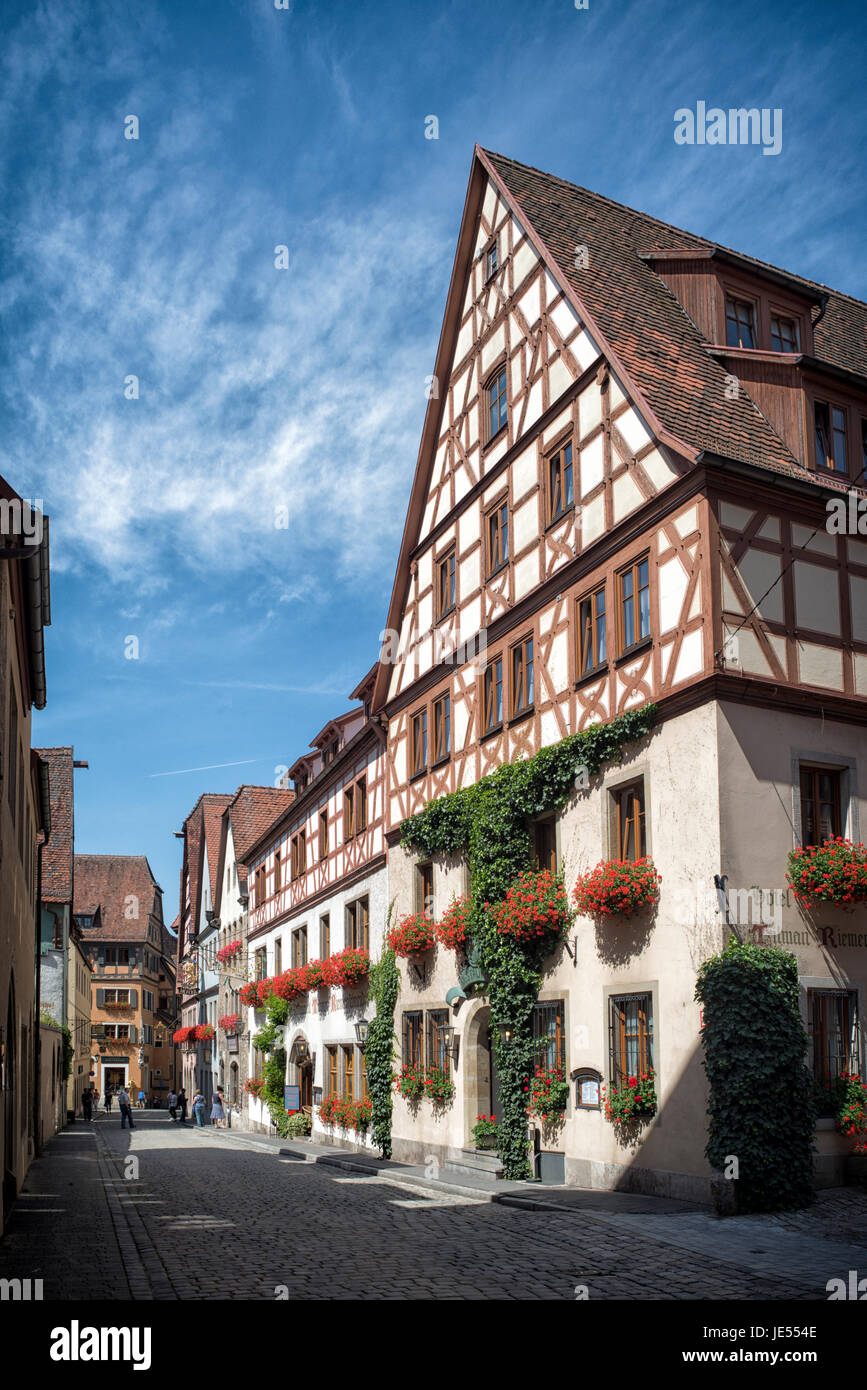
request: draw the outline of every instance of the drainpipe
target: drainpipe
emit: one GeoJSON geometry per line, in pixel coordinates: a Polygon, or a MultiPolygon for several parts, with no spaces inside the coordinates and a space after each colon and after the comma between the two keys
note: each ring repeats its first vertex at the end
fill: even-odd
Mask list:
{"type": "Polygon", "coordinates": [[[41,907],[43,847],[50,837],[51,830],[50,809],[50,784],[48,764],[37,756],[40,791],[40,813],[43,835],[37,847],[35,910],[35,1002],[34,1006],[35,1026],[34,1071],[34,1088],[32,1100],[32,1114],[34,1157],[38,1157],[41,1150],[41,1033],[40,1018],[41,996],[41,907]]]}

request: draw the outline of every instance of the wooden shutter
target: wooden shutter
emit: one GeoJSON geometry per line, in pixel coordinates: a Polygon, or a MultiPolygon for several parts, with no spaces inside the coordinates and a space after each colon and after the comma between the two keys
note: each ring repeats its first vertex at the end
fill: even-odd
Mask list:
{"type": "Polygon", "coordinates": [[[98,988],[96,992],[96,998],[97,1008],[101,1009],[104,1008],[105,990],[104,988],[98,988]]]}

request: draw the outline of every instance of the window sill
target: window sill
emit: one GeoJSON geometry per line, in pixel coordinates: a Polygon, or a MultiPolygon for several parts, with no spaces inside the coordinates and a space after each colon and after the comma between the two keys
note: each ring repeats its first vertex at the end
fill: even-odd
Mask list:
{"type": "Polygon", "coordinates": [[[495,569],[489,572],[486,576],[485,583],[489,582],[503,574],[508,568],[509,560],[507,556],[506,559],[495,569]]]}
{"type": "Polygon", "coordinates": [[[535,713],[535,705],[530,705],[529,707],[517,714],[512,716],[508,721],[508,727],[510,728],[524,721],[535,713]]]}
{"type": "Polygon", "coordinates": [[[606,660],[582,675],[572,684],[576,690],[597,679],[601,676],[608,673],[608,662],[606,660]]]}
{"type": "Polygon", "coordinates": [[[443,622],[456,612],[456,604],[454,604],[446,610],[441,613],[436,619],[435,626],[443,622]]]}
{"type": "Polygon", "coordinates": [[[487,730],[480,736],[480,742],[484,742],[498,735],[502,734],[504,726],[502,722],[501,722],[487,730]]]}
{"type": "Polygon", "coordinates": [[[619,666],[632,659],[637,655],[652,648],[654,637],[651,635],[634,644],[624,651],[616,658],[615,665],[619,666]]]}
{"type": "Polygon", "coordinates": [[[491,436],[483,446],[483,453],[492,447],[504,437],[507,431],[508,425],[507,420],[498,430],[495,434],[491,436]]]}
{"type": "Polygon", "coordinates": [[[433,771],[447,765],[451,759],[451,754],[448,753],[431,764],[430,770],[433,771]]]}
{"type": "Polygon", "coordinates": [[[575,514],[575,506],[574,501],[569,506],[565,508],[553,519],[548,521],[544,529],[546,534],[555,527],[559,525],[566,519],[575,514]]]}
{"type": "Polygon", "coordinates": [[[428,767],[424,767],[410,776],[409,780],[410,784],[414,782],[418,781],[426,776],[428,771],[428,767]]]}

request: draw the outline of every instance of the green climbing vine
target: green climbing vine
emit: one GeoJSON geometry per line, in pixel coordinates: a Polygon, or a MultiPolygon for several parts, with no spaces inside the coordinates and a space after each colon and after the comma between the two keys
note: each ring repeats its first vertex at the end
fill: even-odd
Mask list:
{"type": "Polygon", "coordinates": [[[531,758],[504,765],[477,783],[439,798],[401,825],[401,843],[427,856],[467,854],[471,892],[470,929],[486,979],[491,1013],[491,1040],[499,1083],[502,1112],[498,1148],[506,1177],[520,1180],[529,1176],[525,1085],[533,1062],[532,1014],[542,981],[544,956],[551,951],[550,943],[522,941],[496,931],[489,909],[503,901],[511,884],[531,863],[531,820],[562,808],[577,788],[587,788],[604,764],[621,762],[625,748],[644,738],[653,727],[657,707],[649,704],[616,717],[611,723],[594,725],[542,750],[531,758]]]}
{"type": "MultiPolygon", "coordinates": [[[[368,1092],[372,1105],[372,1138],[384,1158],[391,1157],[392,1090],[394,1049],[394,1017],[399,988],[399,974],[394,950],[385,946],[381,959],[371,967],[369,977],[370,997],[375,1004],[375,1015],[368,1028],[365,1051],[365,1058],[368,1092]]],[[[385,932],[386,938],[390,926],[393,904],[389,905],[385,932]]]]}

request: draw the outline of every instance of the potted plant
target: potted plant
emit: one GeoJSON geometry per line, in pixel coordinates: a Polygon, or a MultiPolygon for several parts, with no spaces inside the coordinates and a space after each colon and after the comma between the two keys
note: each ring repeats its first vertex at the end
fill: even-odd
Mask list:
{"type": "Polygon", "coordinates": [[[312,1127],[311,1116],[302,1110],[287,1111],[286,1136],[290,1138],[302,1138],[310,1135],[312,1127]]]}
{"type": "Polygon", "coordinates": [[[477,1121],[471,1131],[476,1148],[482,1150],[496,1150],[498,1139],[497,1126],[494,1115],[477,1115],[477,1121]]]}
{"type": "Polygon", "coordinates": [[[510,887],[503,902],[493,909],[494,922],[498,932],[525,941],[559,937],[572,918],[562,878],[547,870],[522,872],[510,887]]]}
{"type": "Polygon", "coordinates": [[[251,1078],[245,1081],[245,1092],[254,1098],[259,1099],[264,1083],[263,1079],[251,1078]]]}
{"type": "Polygon", "coordinates": [[[436,1105],[445,1105],[453,1099],[455,1092],[455,1087],[447,1072],[438,1066],[429,1066],[425,1072],[423,1084],[423,1093],[425,1098],[431,1100],[436,1105]]]}
{"type": "Polygon", "coordinates": [[[656,1113],[657,1105],[653,1069],[648,1072],[628,1077],[626,1082],[619,1087],[611,1086],[606,1094],[605,1113],[607,1119],[616,1126],[622,1126],[634,1123],[643,1123],[656,1113]]]}
{"type": "Polygon", "coordinates": [[[867,901],[867,850],[862,842],[857,844],[838,836],[825,840],[822,844],[796,849],[789,854],[787,878],[799,902],[808,907],[818,902],[836,903],[846,907],[867,901]]]}
{"type": "Polygon", "coordinates": [[[633,861],[625,860],[601,861],[591,870],[579,877],[573,890],[573,898],[579,914],[594,917],[606,917],[611,916],[630,917],[651,908],[658,902],[661,879],[651,858],[647,857],[633,861]]]}
{"type": "Polygon", "coordinates": [[[434,943],[434,923],[425,913],[409,914],[388,931],[386,940],[389,948],[402,958],[428,950],[434,943]]]}

